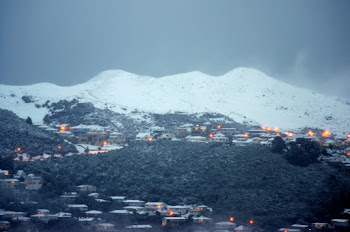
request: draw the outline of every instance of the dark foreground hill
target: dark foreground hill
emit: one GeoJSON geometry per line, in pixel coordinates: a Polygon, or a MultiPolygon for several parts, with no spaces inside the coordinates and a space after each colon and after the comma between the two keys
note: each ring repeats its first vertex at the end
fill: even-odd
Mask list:
{"type": "Polygon", "coordinates": [[[262,227],[269,231],[293,223],[306,223],[329,219],[345,207],[349,207],[350,188],[348,184],[350,180],[349,175],[327,165],[318,163],[303,167],[294,166],[289,163],[279,154],[270,153],[269,148],[260,146],[238,147],[221,145],[175,142],[156,142],[151,144],[147,143],[132,144],[127,148],[105,154],[64,157],[63,159],[53,159],[41,162],[17,163],[18,168],[24,168],[27,172],[40,173],[45,178],[45,184],[41,192],[52,197],[57,196],[63,192],[74,190],[74,185],[85,184],[97,185],[97,191],[110,195],[125,195],[131,199],[141,199],[147,201],[163,201],[169,204],[183,204],[202,203],[214,208],[214,218],[227,220],[228,216],[234,216],[238,222],[246,222],[252,218],[257,225],[262,227]]]}

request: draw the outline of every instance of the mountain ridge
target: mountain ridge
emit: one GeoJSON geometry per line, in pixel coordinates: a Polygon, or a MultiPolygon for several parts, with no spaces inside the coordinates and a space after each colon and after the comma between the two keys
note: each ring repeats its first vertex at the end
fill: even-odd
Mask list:
{"type": "Polygon", "coordinates": [[[127,114],[134,110],[155,113],[163,113],[179,111],[188,113],[217,112],[230,117],[240,123],[275,126],[288,130],[306,127],[316,127],[330,130],[339,134],[344,134],[350,132],[350,119],[345,115],[350,115],[350,106],[344,101],[340,101],[339,98],[326,96],[307,89],[296,87],[273,78],[256,69],[246,68],[236,68],[220,76],[211,76],[197,71],[167,76],[159,78],[139,75],[119,70],[108,70],[101,73],[84,83],[72,86],[64,87],[46,83],[24,86],[12,86],[0,85],[0,107],[13,111],[22,118],[36,114],[34,121],[40,122],[45,115],[45,109],[25,106],[20,98],[25,95],[32,96],[36,104],[43,104],[47,101],[54,102],[64,99],[71,100],[76,98],[81,102],[92,102],[95,107],[103,109],[107,108],[115,112],[127,114]],[[21,107],[26,108],[26,115],[21,111],[21,107]],[[39,110],[43,111],[41,113],[35,112],[39,110]]]}

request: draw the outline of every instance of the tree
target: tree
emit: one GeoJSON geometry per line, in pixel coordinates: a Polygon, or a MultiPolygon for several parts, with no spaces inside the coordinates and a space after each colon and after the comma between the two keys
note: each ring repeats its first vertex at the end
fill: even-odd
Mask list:
{"type": "Polygon", "coordinates": [[[271,151],[275,153],[279,153],[282,154],[283,152],[283,151],[286,147],[285,141],[279,136],[277,136],[277,138],[276,136],[272,142],[272,147],[271,151]]]}
{"type": "Polygon", "coordinates": [[[288,161],[290,163],[297,166],[307,166],[310,164],[317,162],[317,160],[321,152],[320,146],[316,142],[306,139],[302,138],[298,138],[295,142],[291,143],[291,146],[285,157],[288,161]]]}
{"type": "Polygon", "coordinates": [[[32,120],[29,116],[28,116],[26,120],[25,119],[26,123],[28,123],[29,125],[33,125],[32,120]]]}

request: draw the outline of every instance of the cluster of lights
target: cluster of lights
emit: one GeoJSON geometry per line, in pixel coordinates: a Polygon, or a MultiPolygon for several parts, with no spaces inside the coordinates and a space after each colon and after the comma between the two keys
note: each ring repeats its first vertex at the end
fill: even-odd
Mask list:
{"type": "Polygon", "coordinates": [[[293,137],[293,133],[291,132],[286,132],[285,134],[289,137],[293,137]]]}
{"type": "Polygon", "coordinates": [[[324,132],[323,130],[322,136],[324,137],[328,137],[330,134],[331,133],[327,130],[325,130],[324,132]]]}
{"type": "MultiPolygon", "coordinates": [[[[271,127],[264,126],[260,127],[263,129],[261,130],[271,131],[272,130],[271,127]]],[[[279,127],[276,126],[272,129],[276,132],[279,131],[279,127]]]]}
{"type": "Polygon", "coordinates": [[[314,136],[314,134],[310,129],[308,132],[309,136],[312,136],[310,137],[314,136]]]}

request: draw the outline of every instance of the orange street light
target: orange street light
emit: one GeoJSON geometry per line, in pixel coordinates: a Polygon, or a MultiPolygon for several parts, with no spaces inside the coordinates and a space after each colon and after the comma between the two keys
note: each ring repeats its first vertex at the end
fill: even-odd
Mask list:
{"type": "Polygon", "coordinates": [[[230,221],[233,222],[234,221],[234,217],[230,217],[230,221]]]}
{"type": "Polygon", "coordinates": [[[217,129],[221,129],[221,125],[217,125],[217,129]]]}
{"type": "Polygon", "coordinates": [[[21,148],[19,147],[15,150],[20,151],[21,151],[21,148]]]}
{"type": "Polygon", "coordinates": [[[252,220],[250,220],[249,223],[252,224],[255,222],[252,220]]]}
{"type": "Polygon", "coordinates": [[[153,139],[154,138],[150,137],[148,139],[149,142],[153,141],[153,139]]]}
{"type": "Polygon", "coordinates": [[[104,145],[108,145],[108,141],[104,141],[103,144],[104,145]]]}
{"type": "Polygon", "coordinates": [[[65,126],[61,126],[60,129],[61,131],[65,131],[66,129],[66,127],[65,126]]]}

